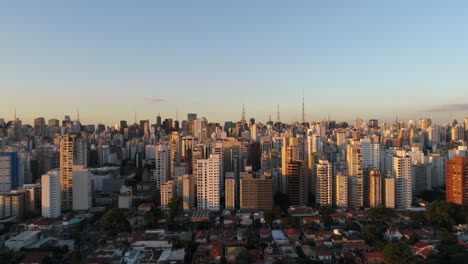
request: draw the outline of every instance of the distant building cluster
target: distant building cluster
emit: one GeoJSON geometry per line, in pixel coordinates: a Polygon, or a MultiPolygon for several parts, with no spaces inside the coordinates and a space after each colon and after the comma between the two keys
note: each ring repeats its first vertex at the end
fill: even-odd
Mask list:
{"type": "Polygon", "coordinates": [[[358,118],[351,125],[330,120],[319,122],[284,124],[280,120],[257,124],[254,118],[247,121],[244,112],[239,122],[212,123],[191,113],[181,122],[168,118],[163,120],[158,114],[154,124],[148,120],[141,120],[131,125],[122,120],[117,128],[101,125],[82,125],[78,117],[74,122],[68,115],[63,120],[36,118],[33,125],[25,125],[17,118],[11,121],[0,120],[0,218],[22,218],[32,212],[40,212],[44,218],[57,218],[67,211],[85,211],[96,205],[109,204],[109,194],[118,194],[118,207],[131,208],[134,193],[144,190],[159,190],[162,210],[168,210],[172,197],[180,197],[184,211],[199,210],[219,211],[240,209],[270,211],[275,193],[286,194],[291,206],[329,205],[345,208],[385,207],[403,209],[412,207],[418,194],[436,188],[446,188],[447,201],[468,205],[468,149],[466,145],[468,137],[468,118],[462,123],[455,121],[441,126],[434,124],[427,117],[416,121],[401,122],[397,120],[391,124],[380,124],[375,118],[366,122],[358,118]],[[138,172],[127,172],[130,163],[138,172]],[[131,184],[131,180],[138,181],[137,185],[131,184]]]}

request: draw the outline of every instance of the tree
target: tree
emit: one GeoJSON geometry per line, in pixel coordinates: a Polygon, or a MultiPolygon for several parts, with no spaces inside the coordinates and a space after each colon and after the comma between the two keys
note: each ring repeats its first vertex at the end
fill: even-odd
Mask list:
{"type": "Polygon", "coordinates": [[[163,218],[163,213],[160,208],[153,208],[152,210],[145,213],[144,215],[144,219],[147,228],[152,228],[157,225],[159,219],[163,218]]]}
{"type": "Polygon", "coordinates": [[[180,197],[178,196],[173,196],[170,201],[169,200],[168,206],[170,209],[170,215],[173,220],[175,216],[179,214],[182,208],[182,201],[180,197]]]}
{"type": "Polygon", "coordinates": [[[117,208],[115,208],[106,212],[102,217],[100,221],[101,222],[101,226],[109,233],[114,235],[118,233],[123,232],[129,231],[131,230],[130,225],[125,216],[121,210],[117,208]]]}
{"type": "Polygon", "coordinates": [[[277,192],[274,196],[274,201],[275,205],[278,205],[284,213],[287,213],[287,210],[290,206],[290,201],[288,195],[280,192],[277,192]]]}
{"type": "Polygon", "coordinates": [[[447,229],[451,230],[454,224],[462,224],[465,222],[464,215],[464,209],[460,206],[456,204],[444,201],[435,201],[430,203],[426,211],[426,217],[429,223],[443,227],[447,229]]]}
{"type": "Polygon", "coordinates": [[[382,254],[384,258],[385,263],[388,264],[413,263],[412,253],[411,250],[409,246],[403,242],[395,242],[393,243],[388,243],[384,248],[382,254]]]}
{"type": "Polygon", "coordinates": [[[160,192],[159,190],[155,190],[152,194],[151,199],[150,197],[150,202],[152,202],[156,207],[160,207],[161,205],[160,192]]]}
{"type": "Polygon", "coordinates": [[[378,236],[378,232],[377,227],[373,224],[369,224],[365,226],[364,225],[363,231],[362,229],[361,235],[366,242],[370,244],[374,244],[372,243],[379,239],[378,236]]]}
{"type": "Polygon", "coordinates": [[[365,211],[365,215],[369,220],[373,221],[377,221],[379,220],[384,221],[396,219],[398,218],[396,214],[393,209],[384,207],[382,206],[378,206],[380,207],[371,208],[365,211]]]}
{"type": "Polygon", "coordinates": [[[412,212],[410,216],[410,218],[416,226],[420,227],[421,226],[425,225],[427,221],[426,218],[426,216],[424,212],[412,212]]]}

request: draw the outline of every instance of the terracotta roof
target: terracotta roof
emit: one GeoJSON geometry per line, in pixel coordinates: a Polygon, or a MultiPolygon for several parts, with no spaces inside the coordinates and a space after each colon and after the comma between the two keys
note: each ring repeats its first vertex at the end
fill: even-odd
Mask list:
{"type": "Polygon", "coordinates": [[[373,260],[378,259],[383,259],[383,257],[381,253],[379,252],[363,252],[362,255],[363,253],[363,258],[368,260],[373,259],[373,260]]]}
{"type": "Polygon", "coordinates": [[[432,245],[426,242],[420,241],[418,242],[414,245],[413,244],[413,249],[422,249],[426,247],[431,246],[432,245]]]}
{"type": "Polygon", "coordinates": [[[269,229],[263,228],[259,230],[259,234],[262,235],[270,235],[271,233],[271,231],[269,229]]]}
{"type": "Polygon", "coordinates": [[[284,231],[288,236],[299,236],[300,234],[300,233],[297,229],[291,228],[285,228],[284,231]]]}

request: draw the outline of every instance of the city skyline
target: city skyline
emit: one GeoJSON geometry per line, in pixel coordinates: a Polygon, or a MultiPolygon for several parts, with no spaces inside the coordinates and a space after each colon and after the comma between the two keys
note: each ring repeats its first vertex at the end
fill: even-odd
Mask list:
{"type": "Polygon", "coordinates": [[[357,115],[365,119],[393,120],[396,113],[403,120],[430,117],[436,124],[464,118],[468,113],[468,77],[465,73],[468,68],[468,30],[467,3],[458,0],[441,5],[435,1],[394,1],[390,3],[353,1],[334,3],[324,1],[285,3],[273,1],[222,3],[212,1],[184,4],[144,1],[137,4],[111,1],[63,3],[56,1],[16,2],[2,3],[0,10],[0,38],[3,48],[0,52],[0,82],[5,100],[0,106],[0,115],[8,119],[16,105],[19,117],[27,123],[39,116],[62,118],[67,113],[72,116],[78,106],[86,123],[117,124],[120,119],[133,120],[135,110],[141,120],[158,115],[174,117],[192,111],[213,121],[238,120],[242,104],[246,105],[247,115],[266,122],[270,114],[275,120],[277,104],[281,107],[281,119],[288,122],[301,120],[302,98],[305,98],[306,120],[323,120],[331,113],[333,119],[352,121],[357,115]]]}

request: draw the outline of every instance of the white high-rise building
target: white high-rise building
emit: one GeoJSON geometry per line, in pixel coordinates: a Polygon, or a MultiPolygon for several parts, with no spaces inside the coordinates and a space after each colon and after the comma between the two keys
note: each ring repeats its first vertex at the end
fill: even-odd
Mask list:
{"type": "Polygon", "coordinates": [[[158,143],[155,147],[155,168],[153,171],[153,177],[156,181],[156,188],[159,190],[162,184],[168,180],[170,176],[170,146],[167,144],[158,143]]]}
{"type": "Polygon", "coordinates": [[[60,170],[56,169],[46,173],[46,174],[42,175],[41,180],[41,197],[42,217],[51,218],[56,218],[60,217],[61,213],[61,189],[60,170]]]}
{"type": "Polygon", "coordinates": [[[336,176],[336,189],[335,187],[336,195],[336,206],[341,207],[347,207],[348,205],[348,176],[340,172],[336,176]]]}
{"type": "Polygon", "coordinates": [[[349,186],[352,191],[348,192],[348,199],[351,207],[360,207],[364,205],[363,201],[364,189],[363,164],[362,151],[360,146],[360,142],[353,140],[347,147],[346,156],[347,154],[347,160],[348,176],[350,177],[349,186]]]}
{"type": "Polygon", "coordinates": [[[397,156],[393,158],[393,169],[392,174],[395,179],[396,183],[396,208],[405,209],[411,207],[412,203],[412,181],[411,158],[406,156],[405,151],[398,151],[397,156]]]}
{"type": "Polygon", "coordinates": [[[319,160],[319,162],[316,166],[316,186],[315,184],[316,189],[315,194],[316,192],[316,203],[320,205],[327,205],[331,206],[333,204],[332,197],[333,188],[332,183],[332,175],[333,177],[332,169],[332,165],[330,161],[324,160],[319,160]]]}
{"type": "Polygon", "coordinates": [[[380,170],[381,164],[381,145],[377,143],[371,143],[371,140],[368,138],[364,139],[360,140],[361,151],[363,163],[363,168],[376,168],[380,170]]]}
{"type": "Polygon", "coordinates": [[[219,164],[220,160],[218,155],[211,155],[210,158],[197,160],[197,172],[196,176],[197,186],[197,209],[208,209],[214,211],[220,211],[220,166],[219,164]]]}
{"type": "Polygon", "coordinates": [[[92,180],[89,171],[81,165],[74,165],[73,168],[73,211],[86,211],[92,207],[92,197],[93,193],[92,180]]]}

